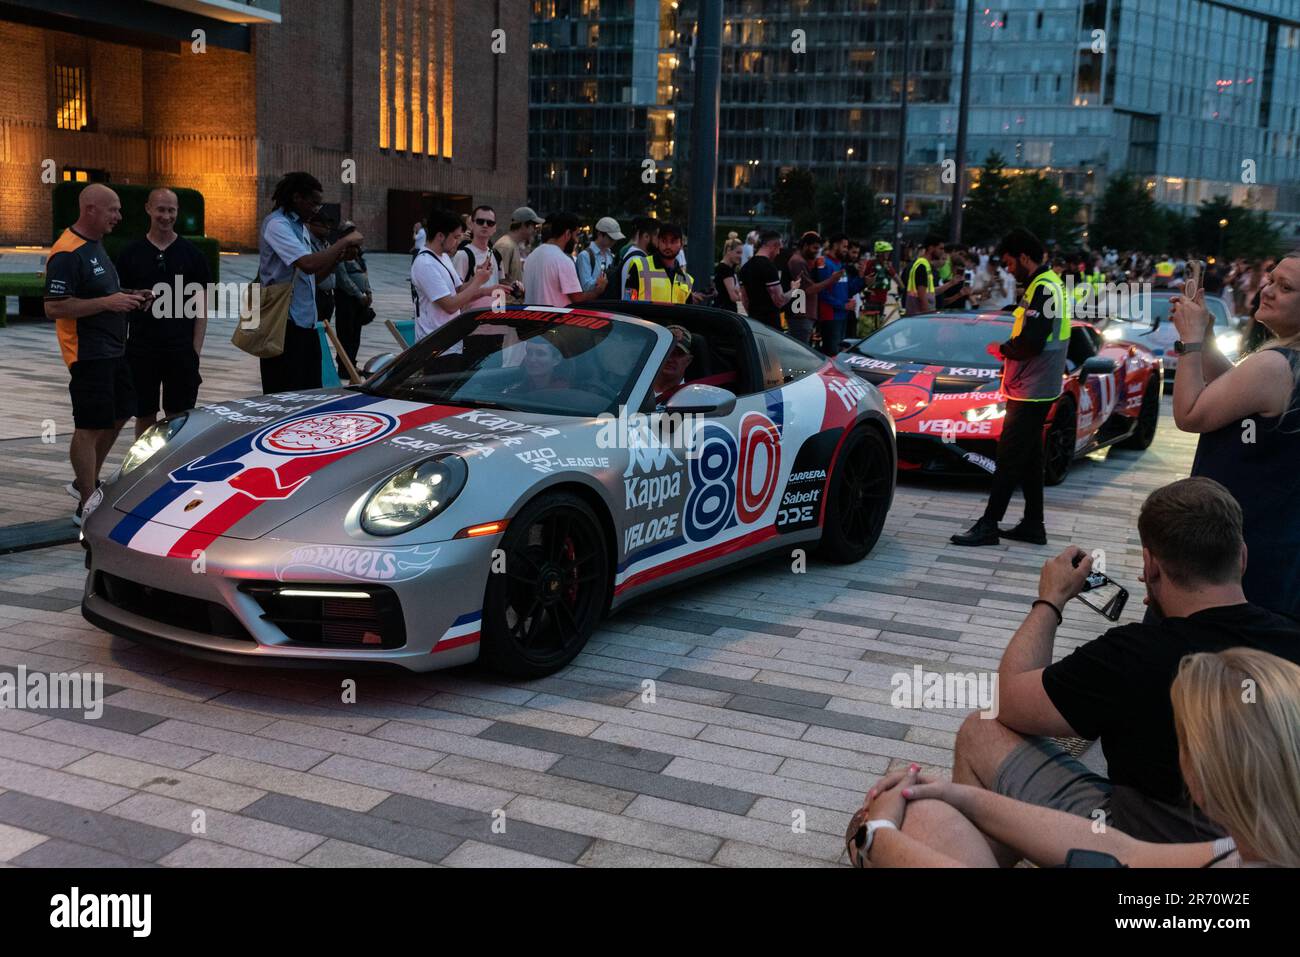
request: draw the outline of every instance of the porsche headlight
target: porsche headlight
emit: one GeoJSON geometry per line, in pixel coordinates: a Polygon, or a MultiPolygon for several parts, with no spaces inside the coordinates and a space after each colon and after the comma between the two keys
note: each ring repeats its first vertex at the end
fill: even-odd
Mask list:
{"type": "Polygon", "coordinates": [[[361,524],[364,531],[374,535],[392,535],[406,531],[435,516],[454,500],[466,484],[468,470],[464,460],[454,454],[425,460],[396,473],[371,494],[362,509],[361,524]]]}
{"type": "Polygon", "coordinates": [[[1006,416],[1006,403],[996,403],[965,410],[964,417],[969,422],[980,422],[998,419],[1006,416]]]}
{"type": "Polygon", "coordinates": [[[135,469],[151,458],[165,446],[183,426],[189,416],[183,413],[160,422],[146,430],[129,448],[118,473],[125,474],[135,469]]]}
{"type": "Polygon", "coordinates": [[[1239,352],[1241,345],[1241,337],[1240,333],[1232,332],[1228,332],[1217,335],[1215,340],[1218,351],[1225,354],[1233,354],[1239,352]]]}

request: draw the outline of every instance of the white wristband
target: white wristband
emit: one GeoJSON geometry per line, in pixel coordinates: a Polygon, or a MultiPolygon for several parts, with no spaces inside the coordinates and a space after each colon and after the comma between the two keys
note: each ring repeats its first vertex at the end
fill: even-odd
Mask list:
{"type": "Polygon", "coordinates": [[[871,848],[874,841],[874,835],[877,830],[883,829],[898,830],[898,826],[891,820],[887,819],[879,819],[866,821],[866,837],[862,852],[863,856],[869,858],[871,848]]]}

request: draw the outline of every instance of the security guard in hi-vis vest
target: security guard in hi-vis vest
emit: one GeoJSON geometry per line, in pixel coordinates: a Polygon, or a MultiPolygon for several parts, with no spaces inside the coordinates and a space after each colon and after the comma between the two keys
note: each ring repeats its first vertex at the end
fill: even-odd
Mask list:
{"type": "Polygon", "coordinates": [[[1044,264],[1045,248],[1031,232],[1018,228],[1008,234],[994,253],[1027,289],[1016,311],[1011,338],[1004,343],[989,342],[989,354],[1004,362],[1002,390],[1006,397],[1006,412],[997,448],[993,485],[984,514],[967,533],[951,536],[954,544],[970,546],[994,545],[1004,538],[1035,544],[1046,544],[1043,498],[1044,473],[1043,429],[1052,404],[1061,395],[1070,333],[1071,301],[1059,276],[1044,264]],[[1026,507],[1021,522],[1009,531],[998,529],[1017,485],[1022,488],[1026,507]]]}
{"type": "Polygon", "coordinates": [[[935,285],[935,264],[944,261],[945,255],[942,237],[932,234],[926,237],[923,249],[908,269],[906,286],[905,313],[909,316],[936,310],[935,285]]]}
{"type": "Polygon", "coordinates": [[[681,227],[673,223],[663,223],[659,228],[650,262],[651,268],[642,275],[638,298],[643,301],[678,304],[702,301],[703,297],[693,291],[693,278],[679,259],[683,244],[683,233],[681,227]]]}

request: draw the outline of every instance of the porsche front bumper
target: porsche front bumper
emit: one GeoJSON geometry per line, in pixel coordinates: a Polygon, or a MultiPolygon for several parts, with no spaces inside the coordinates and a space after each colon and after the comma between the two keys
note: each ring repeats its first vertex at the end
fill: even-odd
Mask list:
{"type": "Polygon", "coordinates": [[[146,554],[91,531],[86,537],[88,575],[82,605],[84,618],[112,634],[208,658],[279,666],[392,665],[424,672],[476,660],[484,592],[498,536],[448,541],[413,549],[314,544],[272,539],[246,540],[219,538],[194,559],[146,554]]]}

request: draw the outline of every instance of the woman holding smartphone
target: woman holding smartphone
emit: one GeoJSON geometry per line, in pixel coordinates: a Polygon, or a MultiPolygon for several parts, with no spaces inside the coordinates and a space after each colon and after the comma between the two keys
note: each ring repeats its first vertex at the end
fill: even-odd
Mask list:
{"type": "Polygon", "coordinates": [[[1247,563],[1243,584],[1247,600],[1280,613],[1300,618],[1300,496],[1296,495],[1296,476],[1300,474],[1300,258],[1289,256],[1277,264],[1262,285],[1255,320],[1271,333],[1271,339],[1235,366],[1218,351],[1202,291],[1193,299],[1175,298],[1171,318],[1181,338],[1175,346],[1180,355],[1173,396],[1175,424],[1184,431],[1201,434],[1191,474],[1213,478],[1228,488],[1243,508],[1247,563]]]}
{"type": "Polygon", "coordinates": [[[1168,867],[1300,867],[1300,712],[1300,666],[1256,649],[1237,648],[1217,653],[1200,653],[1184,657],[1171,689],[1182,773],[1195,803],[1230,835],[1214,842],[1159,844],[1136,840],[1111,827],[1097,829],[1092,819],[1021,802],[980,788],[920,777],[916,765],[878,781],[849,825],[845,843],[854,866],[891,867],[997,867],[985,835],[1040,866],[1080,865],[1079,857],[1090,858],[1084,866],[1168,867]],[[1243,702],[1242,689],[1246,680],[1255,682],[1256,697],[1243,702]]]}

